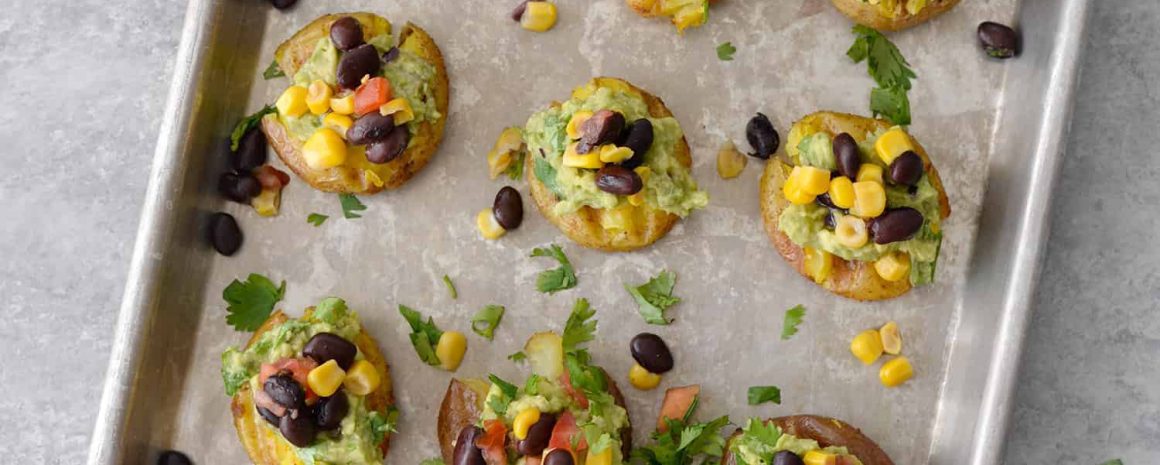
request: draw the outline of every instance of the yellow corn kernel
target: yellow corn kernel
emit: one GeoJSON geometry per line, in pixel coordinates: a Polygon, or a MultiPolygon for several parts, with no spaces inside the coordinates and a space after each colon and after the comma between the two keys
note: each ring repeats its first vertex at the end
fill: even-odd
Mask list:
{"type": "Polygon", "coordinates": [[[447,371],[455,371],[459,366],[465,354],[467,347],[467,340],[463,333],[455,331],[445,331],[440,338],[435,349],[436,354],[441,363],[441,368],[447,371]]]}
{"type": "Polygon", "coordinates": [[[883,169],[881,166],[871,163],[863,163],[859,168],[855,181],[858,182],[863,182],[872,181],[883,185],[883,169]]]}
{"type": "Polygon", "coordinates": [[[300,117],[308,111],[306,100],[308,92],[307,88],[300,86],[294,85],[287,88],[276,101],[275,105],[279,113],[284,116],[291,117],[300,117]]]}
{"type": "Polygon", "coordinates": [[[330,360],[312,369],[307,376],[307,383],[312,392],[322,397],[329,397],[335,393],[342,385],[345,378],[346,374],[339,366],[335,360],[330,360]]]}
{"type": "Polygon", "coordinates": [[[783,185],[783,195],[792,203],[796,205],[806,205],[812,203],[816,198],[816,196],[808,194],[797,186],[796,179],[791,176],[783,185]]]}
{"type": "Polygon", "coordinates": [[[913,368],[907,357],[901,356],[890,360],[884,363],[880,370],[879,375],[881,383],[887,387],[897,387],[913,377],[913,368]]]}
{"type": "Polygon", "coordinates": [[[907,253],[901,252],[896,252],[883,256],[874,262],[874,268],[878,275],[886,281],[895,282],[901,280],[909,275],[910,267],[910,259],[907,253]]]}
{"type": "Polygon", "coordinates": [[[513,434],[517,439],[522,440],[527,438],[529,429],[540,420],[541,414],[540,410],[535,407],[528,407],[519,412],[513,421],[513,434]]]}
{"type": "Polygon", "coordinates": [[[884,349],[882,345],[880,336],[878,330],[870,329],[860,333],[851,341],[850,350],[854,356],[860,360],[864,365],[872,365],[882,354],[884,349]]]}
{"type": "Polygon", "coordinates": [[[854,206],[850,209],[850,213],[864,218],[873,218],[879,216],[884,212],[886,204],[886,195],[882,184],[870,181],[862,181],[853,183],[853,187],[855,194],[855,199],[854,206]]]}
{"type": "Polygon", "coordinates": [[[629,380],[631,385],[641,390],[650,390],[656,388],[659,384],[661,380],[661,375],[649,372],[648,370],[636,363],[634,363],[629,372],[629,380]]]}
{"type": "Polygon", "coordinates": [[[736,149],[735,145],[730,141],[726,141],[719,150],[717,155],[716,166],[718,175],[723,179],[731,179],[737,177],[745,168],[747,164],[748,158],[736,149]]]}
{"type": "Polygon", "coordinates": [[[844,176],[840,176],[831,180],[828,192],[831,202],[836,206],[843,209],[848,209],[853,207],[855,198],[853,187],[853,182],[848,178],[844,176]]]}
{"type": "Polygon", "coordinates": [[[494,217],[492,209],[488,208],[484,208],[476,215],[476,222],[477,228],[485,239],[494,240],[504,235],[506,231],[498,222],[494,217]]]}
{"type": "Polygon", "coordinates": [[[552,28],[556,22],[557,18],[557,9],[555,4],[544,1],[536,1],[532,2],[528,2],[524,14],[520,20],[521,25],[524,29],[539,32],[544,32],[552,28]]]}
{"type": "Polygon", "coordinates": [[[508,170],[512,163],[518,160],[517,154],[522,150],[524,144],[522,132],[522,128],[518,127],[508,127],[503,130],[487,155],[487,160],[489,171],[489,177],[494,180],[501,174],[508,170]]]}
{"type": "Polygon", "coordinates": [[[587,456],[585,463],[585,465],[612,465],[612,447],[606,447],[600,452],[594,453],[590,452],[587,456]]]}
{"type": "Polygon", "coordinates": [[[344,115],[349,115],[353,114],[355,109],[354,102],[354,95],[351,94],[344,97],[336,98],[332,98],[330,101],[331,110],[336,113],[344,115]]]}
{"type": "Polygon", "coordinates": [[[837,465],[838,460],[838,456],[832,453],[817,449],[806,452],[802,457],[802,462],[806,465],[837,465]]]}
{"type": "Polygon", "coordinates": [[[342,137],[334,130],[327,127],[323,127],[315,131],[304,144],[302,150],[303,157],[308,166],[314,169],[325,169],[338,166],[344,163],[347,157],[347,146],[342,137]]]}
{"type": "Polygon", "coordinates": [[[632,157],[633,153],[632,149],[625,147],[618,147],[608,143],[607,145],[601,146],[599,150],[599,158],[602,163],[619,163],[632,157]]]}
{"type": "MultiPolygon", "coordinates": [[[[603,167],[598,150],[594,150],[586,154],[578,154],[576,151],[577,143],[573,143],[568,146],[562,157],[562,162],[564,166],[579,168],[598,169],[603,167]]],[[[541,3],[543,2],[532,2],[528,4],[541,3]]]]}
{"type": "Polygon", "coordinates": [[[364,172],[365,179],[377,187],[383,187],[385,183],[378,174],[373,171],[367,168],[364,172]]]}
{"type": "Polygon", "coordinates": [[[566,127],[567,136],[572,140],[577,140],[581,138],[581,130],[583,125],[594,113],[590,111],[578,111],[573,114],[566,127]]]}
{"type": "Polygon", "coordinates": [[[399,97],[391,100],[380,106],[380,114],[384,116],[393,115],[393,124],[400,125],[412,121],[414,117],[413,111],[407,99],[399,97]]]}
{"type": "Polygon", "coordinates": [[[868,231],[865,222],[861,219],[852,215],[843,215],[837,221],[835,227],[835,233],[837,242],[845,247],[854,249],[864,246],[868,241],[868,231]]]}
{"type": "Polygon", "coordinates": [[[800,165],[793,168],[790,174],[790,178],[795,180],[795,186],[811,196],[817,196],[825,193],[828,191],[830,180],[830,172],[826,170],[810,166],[800,165]]]}
{"type": "Polygon", "coordinates": [[[902,346],[902,341],[900,331],[896,322],[890,321],[882,326],[879,330],[883,348],[885,353],[892,355],[897,355],[901,352],[902,346]]]}
{"type": "Polygon", "coordinates": [[[341,136],[345,137],[346,133],[353,124],[353,119],[349,116],[337,113],[328,113],[323,119],[322,123],[324,127],[331,128],[341,136]]]}
{"type": "Polygon", "coordinates": [[[823,250],[805,246],[807,247],[803,247],[804,259],[804,268],[806,272],[816,283],[820,284],[826,281],[832,271],[833,263],[831,254],[823,250]]]}
{"type": "Polygon", "coordinates": [[[651,169],[646,166],[641,166],[634,169],[634,170],[642,180],[642,184],[647,184],[648,180],[651,175],[651,169]]]}
{"type": "Polygon", "coordinates": [[[644,190],[639,192],[626,197],[630,205],[638,207],[644,204],[645,202],[644,190]]]}
{"type": "Polygon", "coordinates": [[[888,166],[896,158],[906,152],[914,149],[909,136],[906,132],[899,127],[893,127],[879,137],[875,142],[875,150],[879,158],[888,166]]]}
{"type": "Polygon", "coordinates": [[[276,216],[279,211],[280,205],[281,189],[262,189],[259,195],[251,199],[251,205],[259,216],[266,217],[276,216]]]}
{"type": "Polygon", "coordinates": [[[381,380],[380,374],[372,364],[365,360],[356,360],[346,372],[346,375],[343,381],[343,385],[347,392],[359,396],[365,396],[376,390],[380,386],[381,380]]]}
{"type": "Polygon", "coordinates": [[[315,115],[324,115],[330,108],[330,100],[333,95],[333,91],[327,83],[320,79],[314,81],[309,85],[306,100],[306,104],[311,113],[315,115]]]}

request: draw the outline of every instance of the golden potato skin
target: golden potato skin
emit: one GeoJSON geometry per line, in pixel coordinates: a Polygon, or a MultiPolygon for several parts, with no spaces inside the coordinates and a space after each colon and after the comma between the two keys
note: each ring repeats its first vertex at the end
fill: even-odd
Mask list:
{"type": "MultiPolygon", "coordinates": [[[[661,0],[625,0],[630,9],[642,17],[653,17],[660,16],[661,0]]],[[[710,5],[715,4],[718,0],[709,0],[710,5]]]]}
{"type": "Polygon", "coordinates": [[[831,0],[833,4],[838,10],[856,23],[867,26],[880,31],[896,31],[912,27],[927,21],[949,10],[958,4],[960,0],[933,0],[916,15],[911,15],[904,12],[896,18],[889,18],[881,14],[878,5],[874,5],[858,0],[831,0]]]}
{"type": "MultiPolygon", "coordinates": [[[[635,218],[635,227],[625,231],[610,232],[601,226],[600,219],[602,211],[585,206],[572,213],[561,215],[554,214],[553,207],[559,202],[556,197],[534,174],[534,163],[539,154],[532,154],[527,157],[525,167],[532,197],[540,213],[573,241],[585,247],[608,251],[631,251],[650,245],[665,235],[681,217],[664,211],[646,206],[632,207],[635,218]]],[[[672,113],[659,98],[619,78],[599,77],[592,80],[598,87],[627,89],[640,95],[647,104],[650,116],[655,118],[672,117],[672,113]]],[[[692,161],[690,147],[683,136],[675,148],[675,155],[680,163],[686,167],[691,167],[692,161]]],[[[559,107],[560,103],[554,103],[552,107],[559,107]]]]}
{"type": "MultiPolygon", "coordinates": [[[[231,411],[239,438],[253,463],[257,465],[303,465],[295,452],[295,447],[285,440],[277,430],[263,426],[266,422],[257,412],[254,406],[252,393],[248,382],[232,398],[231,411]]],[[[388,364],[374,341],[364,330],[358,336],[354,342],[369,363],[375,366],[381,377],[381,384],[379,388],[367,396],[368,407],[385,415],[394,402],[388,364]]],[[[258,340],[262,334],[286,321],[288,317],[280,310],[275,312],[263,323],[246,344],[246,349],[258,340]]],[[[388,434],[380,445],[384,458],[389,450],[390,434],[388,434]]],[[[313,308],[307,308],[304,318],[313,313],[313,308]]]]}
{"type": "MultiPolygon", "coordinates": [[[[803,276],[812,281],[805,269],[804,254],[801,247],[791,241],[778,227],[779,218],[783,209],[789,205],[782,192],[782,186],[787,177],[790,166],[778,159],[771,159],[766,165],[760,184],[760,200],[763,222],[766,231],[778,253],[803,276]]],[[[865,301],[884,300],[902,295],[912,289],[907,279],[894,282],[886,281],[879,276],[870,262],[846,261],[834,255],[832,273],[820,286],[846,298],[865,301]]],[[[858,141],[862,141],[866,133],[893,127],[889,122],[854,115],[823,111],[808,115],[793,126],[808,125],[819,129],[833,136],[844,132],[848,133],[858,141]]],[[[919,156],[923,159],[930,182],[939,193],[941,219],[946,219],[951,212],[949,201],[938,173],[924,148],[912,136],[911,140],[919,156]]]]}
{"type": "MultiPolygon", "coordinates": [[[[433,123],[426,121],[420,124],[408,147],[401,156],[385,164],[373,164],[366,160],[364,146],[350,146],[347,162],[340,166],[321,170],[309,168],[301,154],[302,143],[290,136],[275,114],[267,115],[262,119],[261,126],[270,144],[284,163],[302,179],[316,189],[328,192],[359,194],[371,194],[400,187],[426,165],[437,149],[443,137],[449,105],[449,82],[443,57],[435,41],[422,29],[408,22],[401,31],[398,42],[401,49],[411,52],[431,63],[436,69],[436,80],[433,91],[440,117],[433,123]]],[[[330,25],[336,20],[345,16],[353,16],[362,24],[365,37],[391,32],[391,25],[386,19],[369,13],[328,14],[315,20],[278,47],[274,56],[286,76],[293,76],[309,56],[318,40],[328,36],[330,25]]]]}
{"type": "MultiPolygon", "coordinates": [[[[895,465],[889,457],[875,442],[866,436],[858,429],[840,420],[823,416],[809,415],[794,415],[769,419],[767,423],[772,422],[779,426],[784,432],[800,438],[808,438],[817,441],[821,447],[838,446],[844,446],[865,465],[895,465]]],[[[720,463],[724,465],[737,465],[736,457],[732,453],[729,446],[734,438],[740,434],[739,430],[730,437],[720,463]]]]}

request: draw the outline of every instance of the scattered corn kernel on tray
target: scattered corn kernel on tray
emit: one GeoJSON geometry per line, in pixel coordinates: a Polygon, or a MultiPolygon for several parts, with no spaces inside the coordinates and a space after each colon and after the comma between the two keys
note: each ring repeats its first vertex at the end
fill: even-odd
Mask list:
{"type": "Polygon", "coordinates": [[[293,8],[277,11],[263,1],[191,0],[127,288],[89,464],[152,463],[160,450],[178,449],[200,464],[247,463],[222,382],[222,352],[251,336],[228,325],[224,288],[256,272],[286,286],[278,308],[295,317],[327,296],[343,297],[386,356],[399,417],[386,463],[415,464],[440,454],[435,425],[444,391],[453,377],[523,380],[527,368],[508,359],[534,331],[561,330],[576,299],[587,298],[600,324],[588,350],[624,391],[638,446],[653,432],[665,388],[701,384],[700,417],[730,416],[737,425],[747,418],[808,413],[835,417],[858,426],[899,464],[999,463],[1062,137],[1066,134],[1086,0],[970,0],[925,24],[889,35],[917,75],[909,92],[911,133],[937,167],[953,213],[941,223],[942,242],[933,282],[892,299],[862,302],[832,294],[801,275],[777,253],[764,229],[758,189],[765,166],[783,155],[792,124],[818,110],[868,115],[873,78],[846,54],[856,37],[850,21],[824,0],[723,0],[712,4],[706,24],[680,33],[667,20],[637,16],[622,0],[557,1],[557,22],[548,32],[530,32],[511,19],[514,1],[411,0],[299,0],[293,8]],[[240,119],[281,98],[290,78],[264,79],[280,43],[321,15],[356,11],[372,12],[388,19],[397,33],[410,21],[426,30],[441,49],[450,85],[443,140],[426,165],[399,188],[356,197],[365,209],[313,188],[271,151],[270,166],[290,175],[274,217],[221,197],[217,182],[229,163],[229,135],[240,119]],[[596,76],[618,77],[662,99],[688,139],[692,178],[709,199],[653,244],[631,251],[605,252],[580,246],[543,217],[529,190],[532,164],[520,180],[489,177],[488,153],[505,127],[517,126],[596,76]],[[400,304],[419,311],[443,329],[466,334],[467,352],[454,374],[427,364],[416,353],[400,304]],[[914,376],[896,388],[883,386],[878,372],[890,354],[867,367],[850,352],[855,335],[895,321],[914,376]],[[750,158],[735,179],[718,176],[718,151],[727,141],[750,153],[745,126],[757,112],[767,115],[781,141],[773,160],[750,158]],[[631,387],[629,340],[647,330],[665,339],[676,362],[656,390],[631,387]],[[505,185],[520,191],[524,213],[522,224],[493,241],[482,237],[476,217],[505,185]],[[626,285],[639,286],[666,269],[676,275],[668,326],[647,324],[626,285]],[[978,47],[975,27],[986,20],[1019,25],[1023,38],[1021,55],[1005,62],[988,58],[978,47]],[[575,270],[575,286],[551,294],[536,290],[540,272],[559,266],[552,258],[530,257],[534,248],[559,245],[575,270]],[[245,238],[233,256],[222,256],[206,243],[206,225],[217,211],[234,216],[245,238]],[[507,309],[490,342],[472,331],[472,316],[490,303],[507,309]],[[750,386],[778,386],[781,403],[747,404],[750,386]],[[786,310],[799,305],[806,309],[795,335],[782,339],[786,310]]]}

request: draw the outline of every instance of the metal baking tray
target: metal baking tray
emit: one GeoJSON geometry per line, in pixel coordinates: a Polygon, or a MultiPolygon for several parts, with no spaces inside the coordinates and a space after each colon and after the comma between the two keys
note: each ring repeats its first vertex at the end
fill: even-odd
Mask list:
{"type": "MultiPolygon", "coordinates": [[[[937,283],[888,302],[858,303],[830,295],[802,279],[778,258],[761,228],[756,194],[761,163],[752,161],[740,179],[722,181],[714,171],[715,150],[726,138],[743,143],[745,121],[762,110],[784,134],[795,119],[820,108],[865,114],[871,80],[843,54],[852,40],[849,23],[823,0],[729,1],[715,5],[708,25],[679,37],[666,22],[637,18],[618,0],[560,1],[560,24],[546,35],[522,31],[506,17],[512,2],[445,0],[302,1],[289,12],[276,12],[257,0],[190,0],[176,63],[89,457],[89,464],[148,463],[159,449],[178,448],[202,464],[245,463],[219,376],[219,353],[248,337],[226,326],[222,288],[254,271],[289,283],[282,308],[292,314],[328,295],[342,296],[361,314],[390,360],[403,417],[388,462],[409,464],[437,454],[434,421],[449,374],[424,365],[415,356],[395,307],[401,303],[421,310],[445,328],[467,329],[469,315],[489,302],[509,308],[493,343],[469,334],[469,352],[457,376],[520,376],[521,368],[504,359],[534,330],[560,328],[575,297],[589,297],[601,323],[593,356],[623,383],[628,369],[627,340],[638,331],[654,330],[669,340],[679,362],[662,387],[702,383],[704,415],[729,413],[738,422],[747,416],[816,413],[840,417],[862,428],[900,464],[994,464],[1000,461],[1032,293],[1040,264],[1052,189],[1066,134],[1087,8],[1086,0],[973,0],[926,25],[892,36],[920,76],[911,95],[915,123],[911,130],[927,147],[943,176],[952,202],[937,283]],[[322,12],[375,11],[399,26],[409,20],[427,28],[443,49],[452,79],[452,102],[445,141],[430,165],[401,190],[363,198],[368,207],[361,219],[343,220],[336,195],[315,192],[296,178],[285,191],[282,213],[274,219],[259,218],[247,207],[220,200],[212,187],[224,164],[227,136],[237,119],[275,98],[287,81],[260,79],[277,43],[322,12]],[[497,242],[479,240],[472,218],[502,184],[487,179],[484,156],[502,127],[522,124],[529,114],[595,75],[621,76],[665,99],[683,125],[694,152],[694,174],[713,199],[654,246],[634,253],[608,254],[575,247],[534,212],[522,183],[528,215],[522,228],[497,242]],[[887,391],[877,383],[877,369],[862,367],[846,351],[851,335],[889,320],[898,320],[918,375],[904,387],[887,391]],[[663,268],[678,272],[676,320],[670,327],[645,326],[621,282],[642,282],[663,268]],[[527,258],[532,246],[561,243],[580,272],[578,288],[550,296],[533,291],[534,275],[552,263],[527,258]],[[983,58],[973,32],[982,19],[1018,23],[1025,39],[1022,57],[1002,63],[983,58]],[[209,212],[229,211],[240,220],[247,239],[238,255],[222,258],[205,245],[200,230],[209,212]],[[809,308],[802,330],[789,343],[778,340],[783,310],[797,303],[809,308]],[[745,388],[761,383],[782,387],[782,405],[745,406],[745,388]],[[726,40],[738,47],[733,62],[717,61],[715,47],[726,40]],[[439,282],[444,273],[454,278],[461,297],[452,301],[439,282]],[[330,220],[318,229],[304,221],[309,212],[329,214],[330,220]]],[[[651,432],[661,392],[628,391],[638,442],[651,432]]]]}

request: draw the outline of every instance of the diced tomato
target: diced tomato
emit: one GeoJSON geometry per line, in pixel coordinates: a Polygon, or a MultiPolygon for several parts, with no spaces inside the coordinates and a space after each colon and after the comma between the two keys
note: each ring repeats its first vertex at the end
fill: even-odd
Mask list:
{"type": "Polygon", "coordinates": [[[685,386],[667,389],[662,404],[657,423],[657,427],[658,431],[663,432],[667,431],[668,427],[666,423],[666,419],[681,419],[700,393],[700,385],[685,386]]]}
{"type": "Polygon", "coordinates": [[[565,392],[574,399],[581,408],[587,409],[589,406],[589,401],[583,393],[573,387],[570,381],[570,375],[568,370],[564,370],[560,380],[565,392]]]}
{"type": "Polygon", "coordinates": [[[481,449],[486,463],[489,465],[507,465],[507,459],[505,445],[507,434],[506,428],[502,421],[498,420],[485,420],[483,427],[485,433],[476,440],[476,446],[481,449]]]}
{"type": "Polygon", "coordinates": [[[253,172],[254,176],[259,182],[263,189],[274,189],[279,190],[290,182],[290,178],[287,174],[267,164],[256,168],[253,172]]]}
{"type": "Polygon", "coordinates": [[[267,378],[277,373],[284,371],[289,372],[294,380],[302,386],[306,393],[306,403],[311,406],[318,400],[318,396],[310,390],[307,380],[307,374],[319,365],[311,358],[285,358],[270,364],[262,364],[259,373],[259,384],[263,386],[267,378]]]}
{"type": "Polygon", "coordinates": [[[374,77],[359,86],[354,95],[355,112],[358,117],[377,110],[391,98],[391,87],[389,81],[382,77],[374,77]]]}
{"type": "Polygon", "coordinates": [[[569,411],[565,411],[559,417],[553,429],[549,442],[548,449],[562,448],[571,451],[574,455],[578,455],[580,451],[586,450],[588,446],[585,438],[577,425],[574,417],[569,411]],[[573,445],[574,439],[576,445],[574,449],[573,445]]]}

